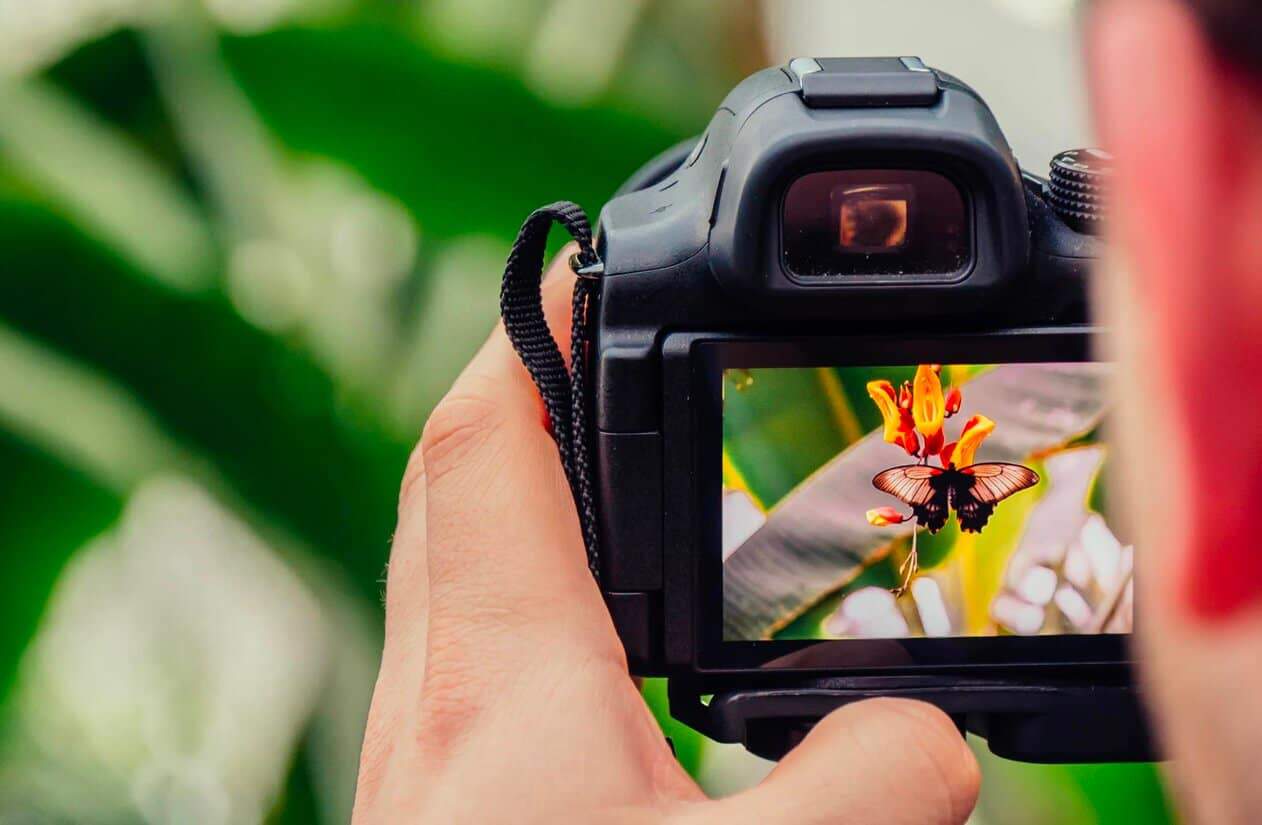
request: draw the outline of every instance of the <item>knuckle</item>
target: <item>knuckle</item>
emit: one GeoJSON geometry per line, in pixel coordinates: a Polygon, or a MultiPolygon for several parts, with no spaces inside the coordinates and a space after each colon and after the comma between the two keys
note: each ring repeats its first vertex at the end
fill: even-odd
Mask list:
{"type": "Polygon", "coordinates": [[[422,467],[428,483],[433,483],[472,456],[496,430],[501,419],[500,405],[489,398],[476,394],[452,393],[439,402],[424,426],[419,446],[422,467]]]}
{"type": "Polygon", "coordinates": [[[481,732],[490,737],[495,730],[502,736],[504,723],[529,727],[533,720],[504,718],[502,710],[511,705],[535,707],[541,714],[544,708],[576,707],[587,697],[609,695],[608,686],[628,681],[625,653],[615,636],[582,629],[583,621],[564,629],[523,618],[516,606],[494,606],[482,601],[475,610],[456,615],[444,609],[436,610],[429,627],[425,673],[419,704],[417,741],[418,751],[436,763],[444,763],[481,732]],[[522,648],[540,650],[551,644],[551,651],[547,657],[522,656],[522,648]]]}
{"type": "Polygon", "coordinates": [[[474,660],[458,650],[460,643],[456,638],[445,643],[443,635],[432,636],[418,712],[417,748],[424,757],[438,764],[446,762],[476,728],[485,710],[481,686],[485,675],[474,660]]]}

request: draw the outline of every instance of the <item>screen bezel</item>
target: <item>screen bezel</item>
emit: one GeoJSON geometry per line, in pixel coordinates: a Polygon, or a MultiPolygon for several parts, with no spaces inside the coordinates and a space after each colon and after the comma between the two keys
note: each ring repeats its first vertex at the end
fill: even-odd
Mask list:
{"type": "Polygon", "coordinates": [[[695,525],[698,548],[694,596],[695,663],[699,672],[723,672],[759,670],[830,673],[845,672],[918,672],[979,668],[1063,668],[1077,665],[1128,664],[1127,634],[818,640],[724,641],[722,637],[721,480],[723,370],[733,368],[860,366],[923,363],[1023,363],[1092,361],[1096,333],[1090,328],[1048,328],[919,338],[866,337],[841,339],[697,340],[691,346],[696,444],[693,452],[698,508],[695,525]]]}

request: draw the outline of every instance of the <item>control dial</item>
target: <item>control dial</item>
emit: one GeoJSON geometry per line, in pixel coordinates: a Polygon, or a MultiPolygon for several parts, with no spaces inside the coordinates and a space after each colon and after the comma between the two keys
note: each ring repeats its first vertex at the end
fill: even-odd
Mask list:
{"type": "Polygon", "coordinates": [[[1046,189],[1047,198],[1053,209],[1067,225],[1081,233],[1096,235],[1100,233],[1102,225],[1108,214],[1108,186],[1112,171],[1112,155],[1100,149],[1074,149],[1060,152],[1052,159],[1049,179],[1046,189]]]}

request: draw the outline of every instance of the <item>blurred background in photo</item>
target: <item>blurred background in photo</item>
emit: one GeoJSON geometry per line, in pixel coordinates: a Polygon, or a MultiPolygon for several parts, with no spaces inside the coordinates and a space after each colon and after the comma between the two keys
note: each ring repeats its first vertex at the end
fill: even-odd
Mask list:
{"type": "MultiPolygon", "coordinates": [[[[715,0],[0,0],[0,797],[0,823],[341,823],[349,819],[361,734],[381,646],[381,593],[401,472],[428,412],[496,319],[498,280],[512,236],[531,208],[565,197],[593,213],[642,161],[702,128],[726,91],[748,72],[795,55],[914,54],[969,81],[989,100],[1023,164],[1040,172],[1057,149],[1088,144],[1072,0],[912,0],[738,3],[715,0]]],[[[1163,822],[1167,817],[1160,780],[1152,766],[1026,766],[991,758],[982,749],[984,788],[975,823],[1163,822]]],[[[683,762],[710,793],[730,793],[765,774],[768,764],[665,722],[683,762]]],[[[649,680],[645,695],[665,720],[663,685],[649,680]]]]}

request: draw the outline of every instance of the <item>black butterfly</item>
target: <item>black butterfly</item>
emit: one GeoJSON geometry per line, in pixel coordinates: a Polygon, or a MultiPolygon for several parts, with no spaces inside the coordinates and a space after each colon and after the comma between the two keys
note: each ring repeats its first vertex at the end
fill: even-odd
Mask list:
{"type": "Polygon", "coordinates": [[[954,508],[961,530],[965,532],[980,532],[999,502],[1015,493],[1038,484],[1039,476],[1032,470],[1017,463],[977,463],[958,469],[952,465],[944,469],[921,465],[906,465],[888,469],[873,477],[873,486],[894,496],[912,507],[914,516],[932,533],[939,531],[947,521],[949,508],[954,508]]]}

